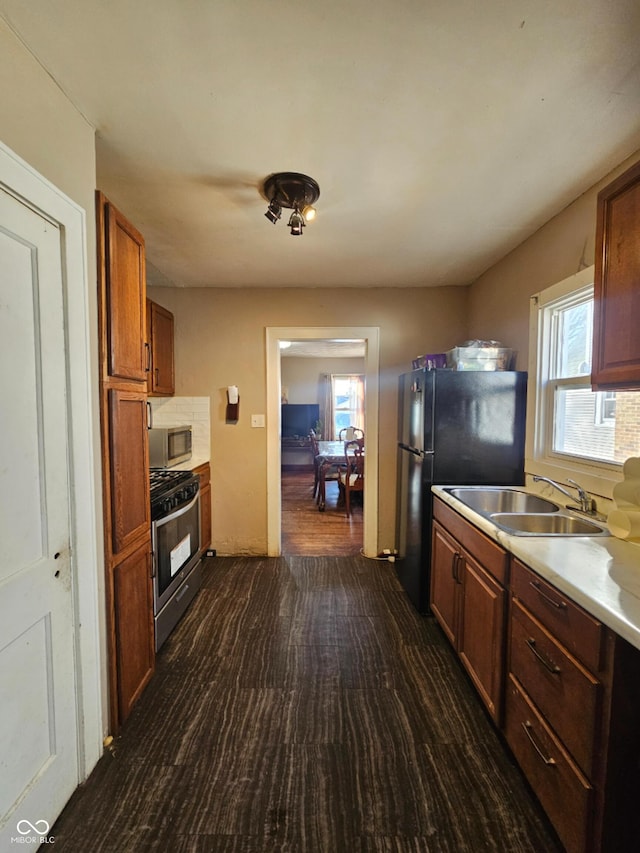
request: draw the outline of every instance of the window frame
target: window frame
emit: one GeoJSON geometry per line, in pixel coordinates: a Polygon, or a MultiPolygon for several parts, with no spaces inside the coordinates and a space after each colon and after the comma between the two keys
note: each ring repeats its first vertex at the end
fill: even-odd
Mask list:
{"type": "Polygon", "coordinates": [[[350,425],[364,430],[365,398],[365,377],[363,373],[331,373],[331,393],[332,399],[331,403],[334,435],[337,439],[338,431],[336,420],[338,412],[353,412],[354,416],[350,425]],[[351,382],[356,381],[360,390],[359,401],[360,405],[355,408],[340,408],[336,407],[336,380],[348,380],[351,382]]]}
{"type": "Polygon", "coordinates": [[[553,335],[552,324],[549,308],[562,301],[578,303],[589,290],[593,291],[594,267],[591,266],[531,296],[530,301],[527,427],[525,467],[527,474],[535,474],[561,481],[574,478],[589,492],[611,499],[613,486],[622,479],[622,464],[581,457],[553,450],[553,442],[555,415],[555,390],[561,387],[570,388],[591,387],[590,375],[567,378],[550,378],[552,368],[557,362],[557,338],[553,335]]]}

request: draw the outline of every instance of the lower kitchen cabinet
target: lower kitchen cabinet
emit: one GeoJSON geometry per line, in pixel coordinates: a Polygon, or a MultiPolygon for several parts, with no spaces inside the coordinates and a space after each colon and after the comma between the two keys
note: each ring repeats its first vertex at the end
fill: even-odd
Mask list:
{"type": "Polygon", "coordinates": [[[514,557],[512,561],[509,639],[509,669],[504,732],[509,745],[568,853],[600,853],[640,850],[640,821],[636,795],[640,779],[640,653],[514,557]]]}
{"type": "Polygon", "coordinates": [[[151,554],[148,542],[144,540],[141,545],[120,563],[114,566],[111,575],[114,636],[112,642],[117,662],[117,683],[116,688],[119,718],[124,721],[154,673],[155,661],[153,614],[153,599],[151,575],[151,554]]]}
{"type": "Polygon", "coordinates": [[[201,552],[203,553],[210,548],[212,539],[212,529],[210,469],[210,463],[204,463],[194,469],[194,473],[200,476],[200,544],[201,552]]]}
{"type": "Polygon", "coordinates": [[[507,691],[505,723],[505,735],[514,755],[567,851],[585,851],[589,849],[590,823],[595,793],[592,785],[573,760],[570,754],[538,711],[517,680],[510,673],[507,691]]]}
{"type": "Polygon", "coordinates": [[[568,853],[636,853],[640,848],[640,811],[637,793],[640,789],[640,652],[488,537],[439,498],[434,498],[431,580],[431,608],[511,750],[568,853]]]}
{"type": "Polygon", "coordinates": [[[445,504],[435,498],[431,577],[431,607],[435,617],[452,644],[494,721],[499,724],[502,718],[505,656],[507,553],[445,504]]]}

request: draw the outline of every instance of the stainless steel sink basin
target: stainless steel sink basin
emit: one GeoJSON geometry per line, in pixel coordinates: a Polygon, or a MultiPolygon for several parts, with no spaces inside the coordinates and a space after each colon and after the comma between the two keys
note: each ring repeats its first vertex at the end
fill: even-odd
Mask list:
{"type": "Polygon", "coordinates": [[[559,509],[558,505],[539,496],[515,489],[509,489],[497,487],[463,487],[461,488],[447,488],[446,491],[475,511],[485,515],[496,513],[556,513],[559,509]]]}
{"type": "Polygon", "coordinates": [[[563,513],[551,514],[519,513],[494,513],[489,516],[490,520],[503,530],[516,535],[531,536],[608,536],[609,532],[606,528],[585,519],[567,515],[563,513]]]}

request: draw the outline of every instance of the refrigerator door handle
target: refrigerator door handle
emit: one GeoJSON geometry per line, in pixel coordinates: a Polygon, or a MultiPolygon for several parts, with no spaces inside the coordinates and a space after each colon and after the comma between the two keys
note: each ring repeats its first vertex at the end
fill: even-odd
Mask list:
{"type": "Polygon", "coordinates": [[[400,449],[411,453],[416,456],[423,457],[427,453],[431,455],[432,451],[425,452],[409,445],[403,443],[399,443],[398,446],[400,449]]]}

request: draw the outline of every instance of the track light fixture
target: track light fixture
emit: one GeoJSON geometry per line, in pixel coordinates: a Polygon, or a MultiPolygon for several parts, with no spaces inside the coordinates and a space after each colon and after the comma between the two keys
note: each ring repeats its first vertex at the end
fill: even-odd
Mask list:
{"type": "Polygon", "coordinates": [[[270,202],[265,216],[275,225],[281,216],[281,208],[279,204],[274,200],[270,201],[270,202]]]}
{"type": "Polygon", "coordinates": [[[296,207],[289,220],[288,225],[291,229],[291,234],[295,236],[302,235],[302,230],[306,224],[303,216],[296,207]]]}
{"type": "Polygon", "coordinates": [[[292,236],[300,236],[307,222],[315,218],[316,212],[312,205],[320,195],[320,190],[316,181],[312,178],[303,174],[291,172],[273,173],[265,179],[263,187],[264,195],[270,203],[265,215],[274,225],[281,218],[282,207],[293,210],[288,222],[292,236]]]}

